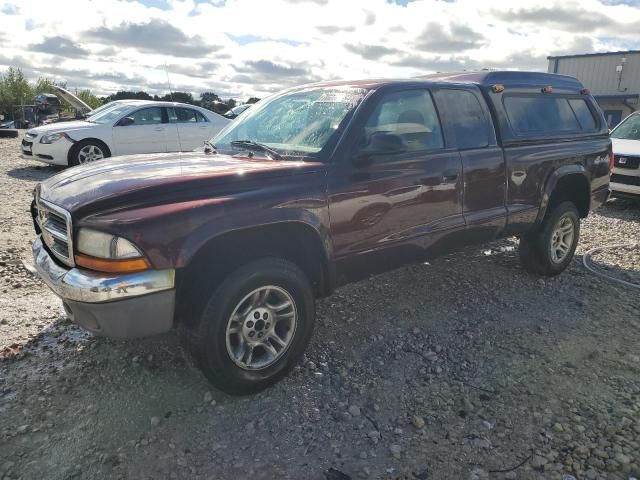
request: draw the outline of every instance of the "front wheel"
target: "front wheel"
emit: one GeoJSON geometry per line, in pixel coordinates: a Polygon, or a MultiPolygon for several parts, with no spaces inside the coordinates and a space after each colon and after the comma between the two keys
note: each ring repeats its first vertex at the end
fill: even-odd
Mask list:
{"type": "Polygon", "coordinates": [[[75,144],[70,151],[69,160],[69,165],[74,166],[101,160],[110,156],[111,154],[107,146],[101,142],[96,140],[84,140],[75,144]]]}
{"type": "Polygon", "coordinates": [[[548,276],[555,276],[565,270],[573,258],[579,238],[580,228],[580,222],[579,213],[575,205],[571,202],[563,202],[556,206],[552,211],[548,212],[539,228],[534,232],[524,235],[520,239],[519,251],[521,263],[527,272],[548,276]]]}
{"type": "Polygon", "coordinates": [[[283,259],[269,258],[250,263],[230,274],[212,293],[207,302],[197,326],[187,334],[190,349],[198,365],[207,377],[217,388],[231,394],[242,395],[255,393],[277,382],[291,369],[302,355],[312,335],[315,313],[313,292],[308,278],[296,265],[283,259]]]}

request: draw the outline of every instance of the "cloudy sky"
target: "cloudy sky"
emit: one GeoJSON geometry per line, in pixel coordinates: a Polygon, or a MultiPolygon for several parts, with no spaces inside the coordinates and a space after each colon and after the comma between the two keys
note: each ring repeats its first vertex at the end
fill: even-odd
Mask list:
{"type": "Polygon", "coordinates": [[[115,0],[0,0],[0,71],[11,65],[19,67],[31,78],[46,77],[67,82],[68,88],[88,88],[101,95],[124,89],[163,93],[168,90],[165,66],[174,89],[194,92],[213,91],[222,96],[244,99],[254,95],[261,97],[285,87],[324,79],[375,77],[405,77],[434,72],[488,67],[546,70],[548,55],[632,49],[640,49],[640,1],[597,0],[563,1],[515,0],[507,2],[463,0],[115,0]]]}

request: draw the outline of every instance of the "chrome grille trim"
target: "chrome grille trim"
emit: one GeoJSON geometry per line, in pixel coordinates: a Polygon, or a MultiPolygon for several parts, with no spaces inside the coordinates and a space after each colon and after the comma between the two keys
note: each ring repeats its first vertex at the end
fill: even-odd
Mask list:
{"type": "Polygon", "coordinates": [[[42,199],[37,195],[35,199],[37,214],[36,220],[41,230],[43,241],[54,255],[62,262],[71,267],[75,266],[73,255],[73,250],[72,221],[70,213],[63,209],[53,204],[42,199]]]}

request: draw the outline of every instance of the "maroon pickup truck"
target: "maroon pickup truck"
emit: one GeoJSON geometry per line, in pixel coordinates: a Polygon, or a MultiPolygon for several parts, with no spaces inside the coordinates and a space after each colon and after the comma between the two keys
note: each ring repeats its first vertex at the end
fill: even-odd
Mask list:
{"type": "Polygon", "coordinates": [[[146,336],[179,327],[196,361],[213,384],[232,394],[257,392],[281,378],[301,356],[312,335],[316,298],[329,295],[336,286],[410,262],[422,261],[461,246],[519,235],[522,264],[528,272],[545,275],[559,274],[571,261],[579,238],[580,220],[607,198],[612,149],[603,115],[589,92],[574,78],[542,73],[512,72],[483,72],[431,76],[417,79],[325,82],[291,89],[261,101],[220,132],[201,152],[143,155],[115,158],[69,169],[38,185],[31,209],[38,237],[32,246],[37,268],[44,281],[61,297],[69,317],[91,332],[112,337],[146,336]]]}

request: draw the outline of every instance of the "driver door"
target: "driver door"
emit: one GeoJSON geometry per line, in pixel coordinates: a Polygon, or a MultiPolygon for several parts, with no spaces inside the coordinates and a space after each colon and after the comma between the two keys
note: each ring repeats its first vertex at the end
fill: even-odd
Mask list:
{"type": "Polygon", "coordinates": [[[167,130],[168,124],[165,120],[162,107],[145,107],[129,114],[124,118],[133,118],[133,123],[122,118],[113,128],[114,151],[112,155],[123,155],[147,153],[159,153],[167,151],[167,130]]]}
{"type": "Polygon", "coordinates": [[[373,273],[390,269],[400,264],[415,261],[421,258],[450,232],[465,227],[462,212],[462,168],[459,152],[446,147],[440,121],[430,92],[425,88],[389,92],[379,97],[358,133],[359,139],[353,152],[332,167],[329,180],[329,203],[334,254],[340,271],[348,277],[359,277],[363,273],[373,273]]]}

